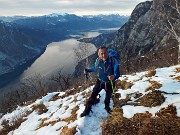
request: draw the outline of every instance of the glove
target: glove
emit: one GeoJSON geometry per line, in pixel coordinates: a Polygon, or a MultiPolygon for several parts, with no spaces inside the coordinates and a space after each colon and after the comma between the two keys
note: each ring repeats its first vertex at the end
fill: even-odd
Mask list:
{"type": "Polygon", "coordinates": [[[84,72],[85,75],[86,73],[87,75],[88,71],[85,67],[84,72]]]}

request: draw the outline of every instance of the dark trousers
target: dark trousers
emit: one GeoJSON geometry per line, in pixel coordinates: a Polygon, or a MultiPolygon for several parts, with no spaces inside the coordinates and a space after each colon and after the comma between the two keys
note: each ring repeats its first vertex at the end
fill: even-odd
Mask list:
{"type": "MultiPolygon", "coordinates": [[[[88,113],[90,112],[92,105],[93,105],[96,98],[99,93],[102,89],[105,89],[106,93],[106,96],[104,101],[105,105],[105,106],[109,106],[110,102],[110,100],[112,93],[112,87],[110,81],[105,83],[106,82],[103,82],[98,79],[97,79],[96,83],[93,89],[93,91],[89,99],[88,100],[87,104],[86,102],[85,112],[88,113]]],[[[113,83],[114,86],[113,87],[116,85],[113,83]]]]}

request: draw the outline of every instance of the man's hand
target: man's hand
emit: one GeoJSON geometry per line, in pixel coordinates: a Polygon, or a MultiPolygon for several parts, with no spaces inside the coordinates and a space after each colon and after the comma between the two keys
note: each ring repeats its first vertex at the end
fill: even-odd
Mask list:
{"type": "Polygon", "coordinates": [[[87,74],[88,72],[86,68],[84,70],[84,74],[87,74]]]}
{"type": "Polygon", "coordinates": [[[115,78],[114,75],[109,75],[108,78],[109,80],[113,80],[115,78]]]}

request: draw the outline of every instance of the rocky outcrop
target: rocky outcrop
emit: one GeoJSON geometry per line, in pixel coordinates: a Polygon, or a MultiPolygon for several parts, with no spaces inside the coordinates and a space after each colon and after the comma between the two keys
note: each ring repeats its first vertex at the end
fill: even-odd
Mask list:
{"type": "Polygon", "coordinates": [[[130,72],[140,71],[151,68],[156,67],[162,67],[167,66],[174,65],[178,63],[178,56],[179,50],[178,46],[180,43],[179,36],[180,38],[180,19],[179,8],[177,9],[176,5],[180,4],[178,1],[172,0],[173,1],[165,0],[159,1],[155,0],[152,2],[146,2],[138,4],[132,13],[132,14],[128,22],[118,31],[116,36],[112,43],[112,47],[118,50],[120,55],[121,63],[121,68],[123,73],[130,72]]]}
{"type": "Polygon", "coordinates": [[[151,2],[146,2],[138,4],[134,10],[133,11],[129,20],[124,26],[119,29],[112,45],[114,48],[118,49],[121,54],[122,57],[128,56],[129,57],[141,56],[151,52],[157,51],[161,51],[164,49],[166,49],[174,47],[178,45],[177,39],[175,38],[173,34],[170,30],[175,29],[176,33],[179,34],[180,32],[180,16],[174,8],[175,8],[175,1],[162,0],[162,1],[155,0],[151,2]],[[174,28],[172,28],[168,22],[169,21],[170,22],[173,27],[174,28]]]}

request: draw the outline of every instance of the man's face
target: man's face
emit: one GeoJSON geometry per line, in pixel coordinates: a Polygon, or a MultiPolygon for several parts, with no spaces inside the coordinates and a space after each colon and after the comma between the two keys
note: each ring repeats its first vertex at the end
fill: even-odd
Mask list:
{"type": "Polygon", "coordinates": [[[98,54],[98,55],[104,62],[108,57],[108,53],[106,49],[99,49],[98,54]]]}

